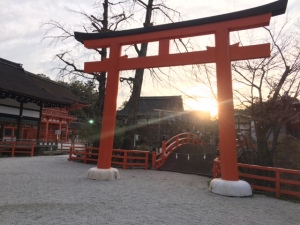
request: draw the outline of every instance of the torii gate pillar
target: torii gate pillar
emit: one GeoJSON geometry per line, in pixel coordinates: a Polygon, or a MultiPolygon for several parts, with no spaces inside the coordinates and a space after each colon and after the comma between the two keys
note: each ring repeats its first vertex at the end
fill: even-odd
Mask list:
{"type": "Polygon", "coordinates": [[[85,63],[85,72],[98,72],[107,71],[107,81],[99,155],[97,167],[89,170],[88,177],[92,179],[103,180],[111,180],[119,178],[119,174],[117,170],[111,167],[111,162],[117,103],[117,97],[119,78],[119,71],[127,70],[184,65],[211,63],[216,63],[219,112],[219,126],[221,166],[221,178],[213,179],[210,184],[209,190],[222,195],[231,196],[248,196],[253,194],[250,186],[247,182],[239,180],[236,149],[236,140],[234,114],[231,69],[231,61],[240,60],[270,57],[270,44],[265,44],[246,46],[239,46],[238,44],[230,45],[229,37],[230,32],[260,27],[269,25],[271,17],[285,13],[287,4],[287,0],[280,0],[269,4],[254,8],[238,12],[212,17],[176,23],[116,32],[98,33],[79,33],[75,32],[75,38],[84,44],[86,48],[92,49],[103,48],[110,48],[110,57],[100,62],[89,62],[85,63]],[[171,54],[169,50],[170,40],[204,35],[215,34],[215,47],[211,47],[204,51],[200,51],[171,54]],[[121,46],[138,44],[150,42],[159,42],[158,55],[133,58],[121,57],[121,46]]]}
{"type": "MultiPolygon", "coordinates": [[[[217,30],[215,34],[216,65],[217,83],[218,111],[219,139],[220,143],[219,144],[221,160],[221,166],[222,170],[220,178],[213,179],[210,183],[209,190],[215,193],[228,196],[251,196],[252,194],[251,186],[246,182],[242,180],[239,180],[238,172],[236,148],[236,138],[234,112],[233,95],[232,83],[231,62],[230,41],[229,39],[230,33],[228,28],[224,27],[217,30]]],[[[237,58],[243,58],[243,54],[241,51],[237,58]]]]}

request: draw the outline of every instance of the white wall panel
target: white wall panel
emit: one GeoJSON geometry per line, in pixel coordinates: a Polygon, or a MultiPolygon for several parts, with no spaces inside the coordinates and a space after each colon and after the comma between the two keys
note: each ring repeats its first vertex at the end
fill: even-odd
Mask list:
{"type": "Polygon", "coordinates": [[[23,110],[23,116],[35,118],[39,118],[39,113],[40,112],[31,110],[23,109],[23,110]]]}
{"type": "Polygon", "coordinates": [[[19,115],[19,108],[14,108],[5,106],[1,106],[0,104],[0,113],[8,114],[13,115],[19,115]]]}

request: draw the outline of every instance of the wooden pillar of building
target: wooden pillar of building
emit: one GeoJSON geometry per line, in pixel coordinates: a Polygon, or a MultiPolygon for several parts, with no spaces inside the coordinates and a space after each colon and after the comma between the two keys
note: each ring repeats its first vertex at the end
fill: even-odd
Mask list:
{"type": "Polygon", "coordinates": [[[69,121],[66,121],[66,127],[65,138],[65,142],[68,142],[69,138],[69,121]]]}
{"type": "Polygon", "coordinates": [[[48,135],[49,123],[49,119],[50,118],[46,117],[45,131],[45,139],[46,143],[48,139],[48,135]]]}
{"type": "Polygon", "coordinates": [[[40,139],[40,135],[41,127],[42,113],[43,107],[41,104],[39,112],[39,117],[37,129],[37,134],[36,138],[39,142],[40,139]]]}
{"type": "Polygon", "coordinates": [[[62,128],[62,121],[60,118],[59,122],[60,120],[59,124],[59,128],[57,129],[61,132],[59,133],[61,134],[57,135],[57,141],[60,141],[61,140],[62,128]]]}
{"type": "Polygon", "coordinates": [[[19,115],[17,121],[17,129],[16,136],[16,140],[19,140],[21,138],[22,132],[22,125],[23,109],[23,104],[21,101],[19,111],[19,115]]]}

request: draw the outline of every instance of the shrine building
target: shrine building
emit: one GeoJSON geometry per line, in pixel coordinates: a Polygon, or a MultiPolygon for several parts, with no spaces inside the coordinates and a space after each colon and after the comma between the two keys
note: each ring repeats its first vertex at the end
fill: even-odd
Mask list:
{"type": "Polygon", "coordinates": [[[78,109],[90,105],[83,101],[72,93],[70,89],[64,84],[55,82],[47,78],[26,71],[21,64],[16,63],[0,58],[0,140],[7,140],[11,141],[22,140],[38,140],[44,142],[51,142],[55,141],[66,142],[70,141],[72,134],[72,130],[69,126],[72,122],[76,121],[76,117],[69,115],[70,110],[78,109]]]}

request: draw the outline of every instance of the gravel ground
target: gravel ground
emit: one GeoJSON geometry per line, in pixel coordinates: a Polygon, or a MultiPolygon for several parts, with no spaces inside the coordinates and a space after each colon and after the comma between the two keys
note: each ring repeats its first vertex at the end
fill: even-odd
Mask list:
{"type": "Polygon", "coordinates": [[[53,156],[26,157],[12,158],[0,158],[0,225],[36,225],[114,224],[140,225],[145,224],[158,225],[169,224],[176,225],[201,224],[208,225],[212,224],[231,225],[237,224],[242,225],[256,225],[260,224],[267,225],[300,225],[300,204],[259,195],[245,198],[229,197],[222,196],[209,192],[208,187],[209,178],[196,175],[192,175],[161,171],[132,169],[125,170],[119,169],[121,179],[116,181],[95,181],[87,178],[87,170],[94,166],[75,162],[69,162],[66,155],[53,156]]]}

